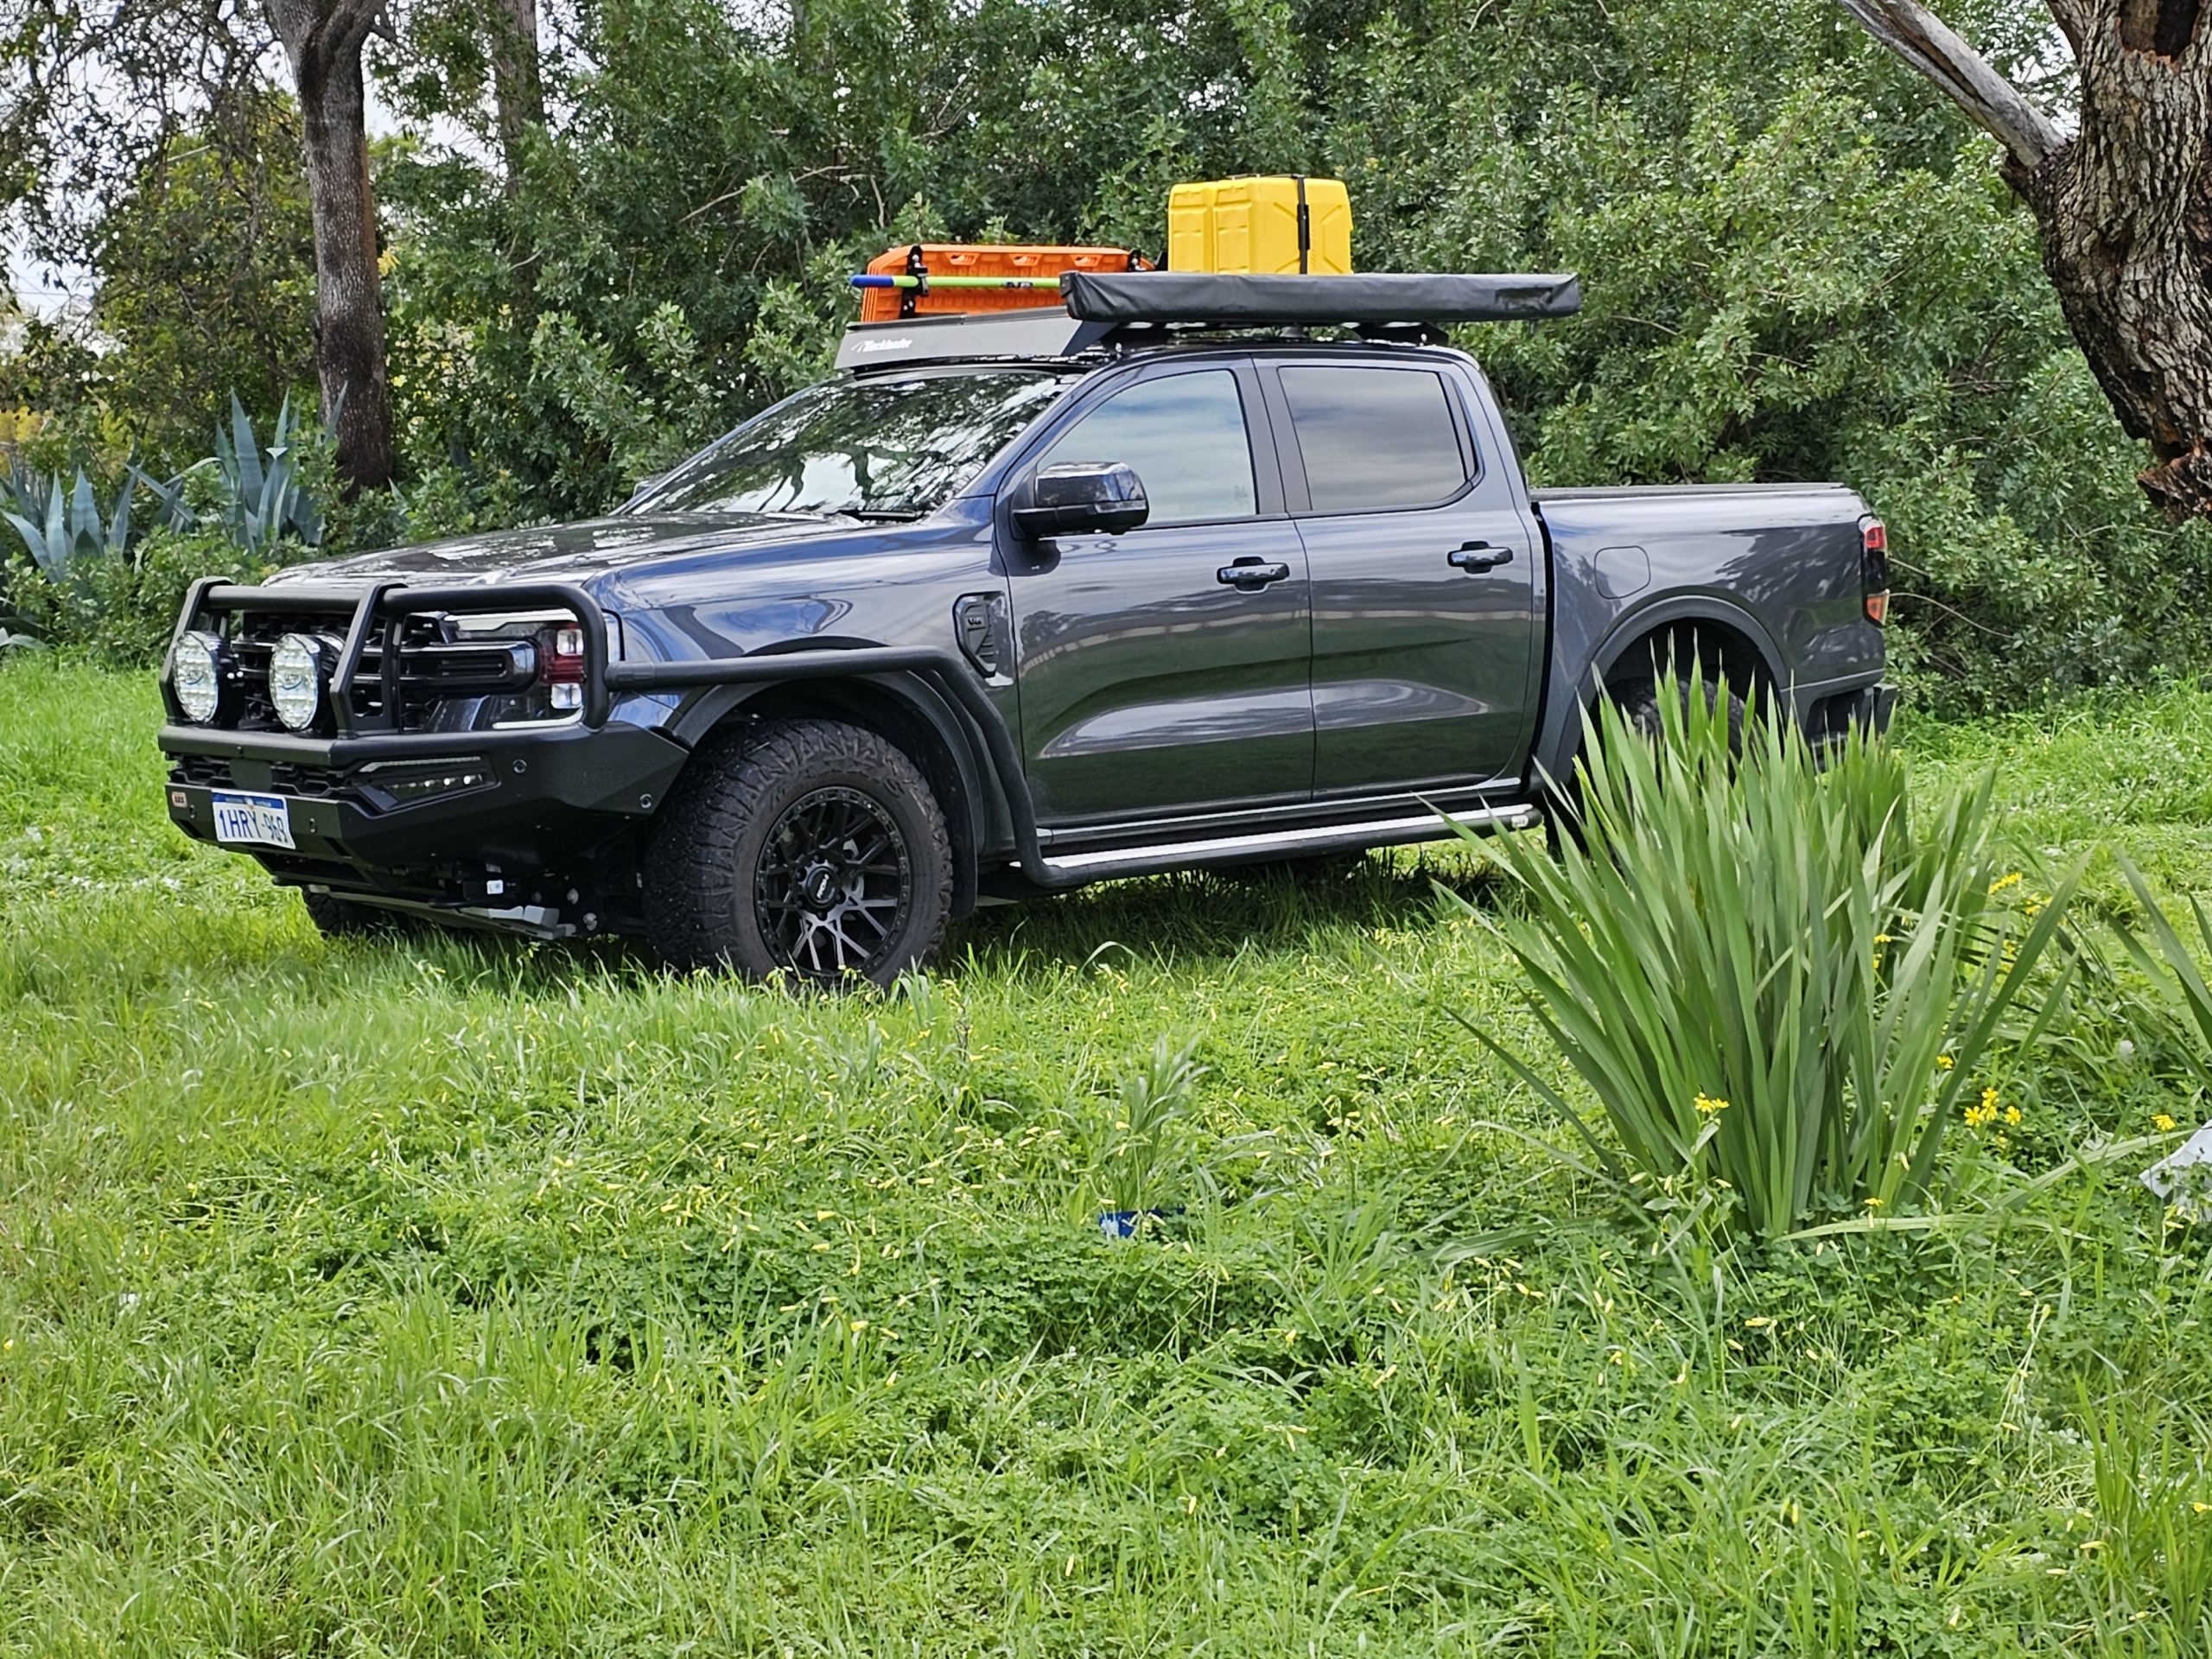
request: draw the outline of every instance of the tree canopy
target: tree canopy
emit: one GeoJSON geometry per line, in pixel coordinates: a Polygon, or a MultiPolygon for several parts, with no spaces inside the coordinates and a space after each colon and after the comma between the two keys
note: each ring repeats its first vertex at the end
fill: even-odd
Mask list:
{"type": "MultiPolygon", "coordinates": [[[[2151,457],[2114,422],[2043,270],[2035,219],[1997,177],[1998,147],[1829,0],[1738,7],[1700,0],[799,0],[786,10],[689,0],[587,0],[538,20],[526,0],[396,5],[367,49],[370,82],[392,120],[372,149],[396,463],[413,531],[601,510],[648,473],[819,372],[852,304],[842,277],[884,246],[914,238],[1108,239],[1158,251],[1172,181],[1258,170],[1338,174],[1352,186],[1357,263],[1366,269],[1578,270],[1588,309],[1573,321],[1465,330],[1507,399],[1535,475],[1553,481],[1840,478],[1865,492],[1894,527],[1903,652],[1945,695],[1978,701],[2190,661],[2208,642],[2190,590],[2212,571],[2212,534],[2149,512],[2131,480],[2151,457]],[[518,18],[540,36],[522,80],[518,18]]],[[[232,385],[261,404],[314,359],[290,86],[253,12],[162,13],[209,67],[153,82],[112,162],[43,114],[61,105],[15,36],[0,163],[17,229],[99,254],[100,283],[76,427],[154,453],[209,426],[232,385]],[[221,111],[242,171],[192,182],[186,138],[221,111]],[[227,246],[240,280],[217,294],[185,267],[227,246]]],[[[2047,11],[2026,0],[1974,0],[1952,23],[2033,96],[2064,55],[2047,11]]]]}

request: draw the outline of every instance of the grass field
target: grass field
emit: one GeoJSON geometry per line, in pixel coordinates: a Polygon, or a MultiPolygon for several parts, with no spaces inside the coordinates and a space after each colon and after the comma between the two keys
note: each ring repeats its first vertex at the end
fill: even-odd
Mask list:
{"type": "MultiPolygon", "coordinates": [[[[2006,1052],[1989,1079],[2026,1117],[2005,1146],[1960,1131],[1948,1151],[1965,1197],[1944,1229],[1715,1258],[1678,1246],[1548,1149],[1566,1138],[1446,1010],[1536,1052],[1510,972],[1478,920],[1444,918],[1436,880],[1492,908],[1513,900],[1469,852],[1403,853],[1314,883],[1221,877],[1130,882],[964,923],[930,980],[893,998],[804,1001],[662,973],[620,950],[324,943],[248,861],[196,850],[166,825],[145,681],[18,664],[0,683],[0,1650],[41,1655],[908,1654],[2199,1654],[2212,1647],[2212,1289],[2204,1237],[2171,1227],[2126,1164],[2065,1169],[2082,1147],[2194,1110],[2158,1039],[2087,1000],[2031,1052],[2006,1052]],[[1174,1213],[1149,1238],[1107,1240],[1096,1216],[1131,1197],[1174,1213]]],[[[2172,894],[2212,886],[2212,696],[2179,690],[2030,721],[1902,732],[1927,790],[1991,760],[2028,879],[2109,837],[2172,894]]],[[[2082,914],[2120,910],[2126,888],[2101,858],[2082,914]]]]}

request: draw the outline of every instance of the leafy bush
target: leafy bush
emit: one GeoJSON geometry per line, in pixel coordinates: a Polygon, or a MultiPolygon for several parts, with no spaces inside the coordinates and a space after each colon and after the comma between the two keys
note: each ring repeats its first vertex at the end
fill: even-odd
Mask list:
{"type": "MultiPolygon", "coordinates": [[[[163,481],[126,462],[105,489],[79,466],[73,480],[16,468],[0,494],[0,508],[22,549],[0,560],[0,623],[10,645],[34,639],[117,664],[144,664],[160,654],[191,580],[207,575],[264,575],[317,549],[326,529],[319,499],[328,475],[328,448],[316,429],[302,432],[285,399],[265,449],[241,404],[233,397],[229,430],[217,430],[215,454],[163,481]],[[151,500],[149,512],[134,512],[142,493],[151,500]]],[[[369,510],[354,503],[352,521],[365,521],[369,510]]]]}
{"type": "Polygon", "coordinates": [[[1579,1130],[1609,1167],[1724,1185],[1742,1227],[1769,1240],[1821,1217],[1896,1211],[1932,1194],[1946,1126],[2000,1109],[1977,1070],[2009,1007],[2050,995],[2029,985],[2072,893],[2070,878],[2031,918],[1999,899],[2017,880],[1999,872],[1990,847],[1990,777],[1923,815],[1910,807],[1906,764],[1883,744],[1852,738],[1827,768],[1784,722],[1756,721],[1735,755],[1726,722],[1693,683],[1666,689],[1660,741],[1644,741],[1608,706],[1592,729],[1595,760],[1583,769],[1584,845],[1561,836],[1555,859],[1522,840],[1489,842],[1526,896],[1526,912],[1493,923],[1528,977],[1536,1020],[1595,1097],[1615,1139],[1608,1145],[1546,1075],[1477,1026],[1469,1028],[1579,1130]]]}
{"type": "Polygon", "coordinates": [[[19,562],[10,571],[16,624],[30,637],[113,666],[143,666],[156,660],[166,644],[189,584],[200,576],[222,575],[238,577],[270,573],[276,563],[251,560],[223,531],[157,530],[124,551],[79,561],[68,583],[52,583],[19,562]]]}

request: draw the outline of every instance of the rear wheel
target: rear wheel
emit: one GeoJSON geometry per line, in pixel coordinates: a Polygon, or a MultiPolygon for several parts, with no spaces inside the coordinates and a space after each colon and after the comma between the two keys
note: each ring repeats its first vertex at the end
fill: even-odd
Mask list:
{"type": "MultiPolygon", "coordinates": [[[[1628,731],[1649,742],[1657,743],[1664,734],[1661,686],[1656,679],[1643,678],[1609,690],[1606,698],[1618,707],[1628,731]]],[[[1579,765],[1547,802],[1547,835],[1554,855],[1567,842],[1586,847],[1586,828],[1581,810],[1581,777],[1579,765]]],[[[1715,679],[1701,683],[1707,709],[1719,715],[1725,711],[1729,750],[1732,757],[1742,754],[1749,715],[1745,699],[1725,683],[1715,679]]],[[[1693,689],[1689,680],[1675,683],[1685,713],[1690,709],[1693,689]]]]}
{"type": "Polygon", "coordinates": [[[658,822],[645,866],[647,938],[662,957],[677,967],[723,965],[758,980],[781,973],[818,984],[888,983],[928,957],[940,944],[950,908],[951,859],[943,817],[919,770],[887,740],[864,728],[820,719],[760,723],[718,741],[696,757],[658,822]]]}
{"type": "MultiPolygon", "coordinates": [[[[1655,681],[1645,679],[1623,687],[1615,698],[1629,724],[1648,741],[1657,742],[1664,733],[1660,685],[1655,681]]],[[[1732,757],[1740,757],[1743,751],[1748,713],[1744,699],[1723,682],[1708,679],[1700,685],[1707,709],[1718,715],[1725,709],[1728,744],[1732,757]]],[[[1686,715],[1692,707],[1693,686],[1688,679],[1676,681],[1677,694],[1686,715]]]]}

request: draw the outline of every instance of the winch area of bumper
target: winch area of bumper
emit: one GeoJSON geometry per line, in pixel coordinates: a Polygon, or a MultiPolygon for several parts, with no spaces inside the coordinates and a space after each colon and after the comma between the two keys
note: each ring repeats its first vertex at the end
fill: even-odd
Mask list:
{"type": "MultiPolygon", "coordinates": [[[[555,860],[618,827],[620,819],[649,817],[679,772],[689,751],[656,731],[617,722],[601,727],[338,739],[291,738],[172,724],[163,728],[158,741],[171,766],[165,791],[171,821],[199,840],[215,841],[213,796],[223,791],[276,795],[287,799],[297,859],[378,868],[410,868],[451,859],[480,858],[488,848],[555,860]]],[[[275,850],[226,842],[233,851],[275,850]]]]}

